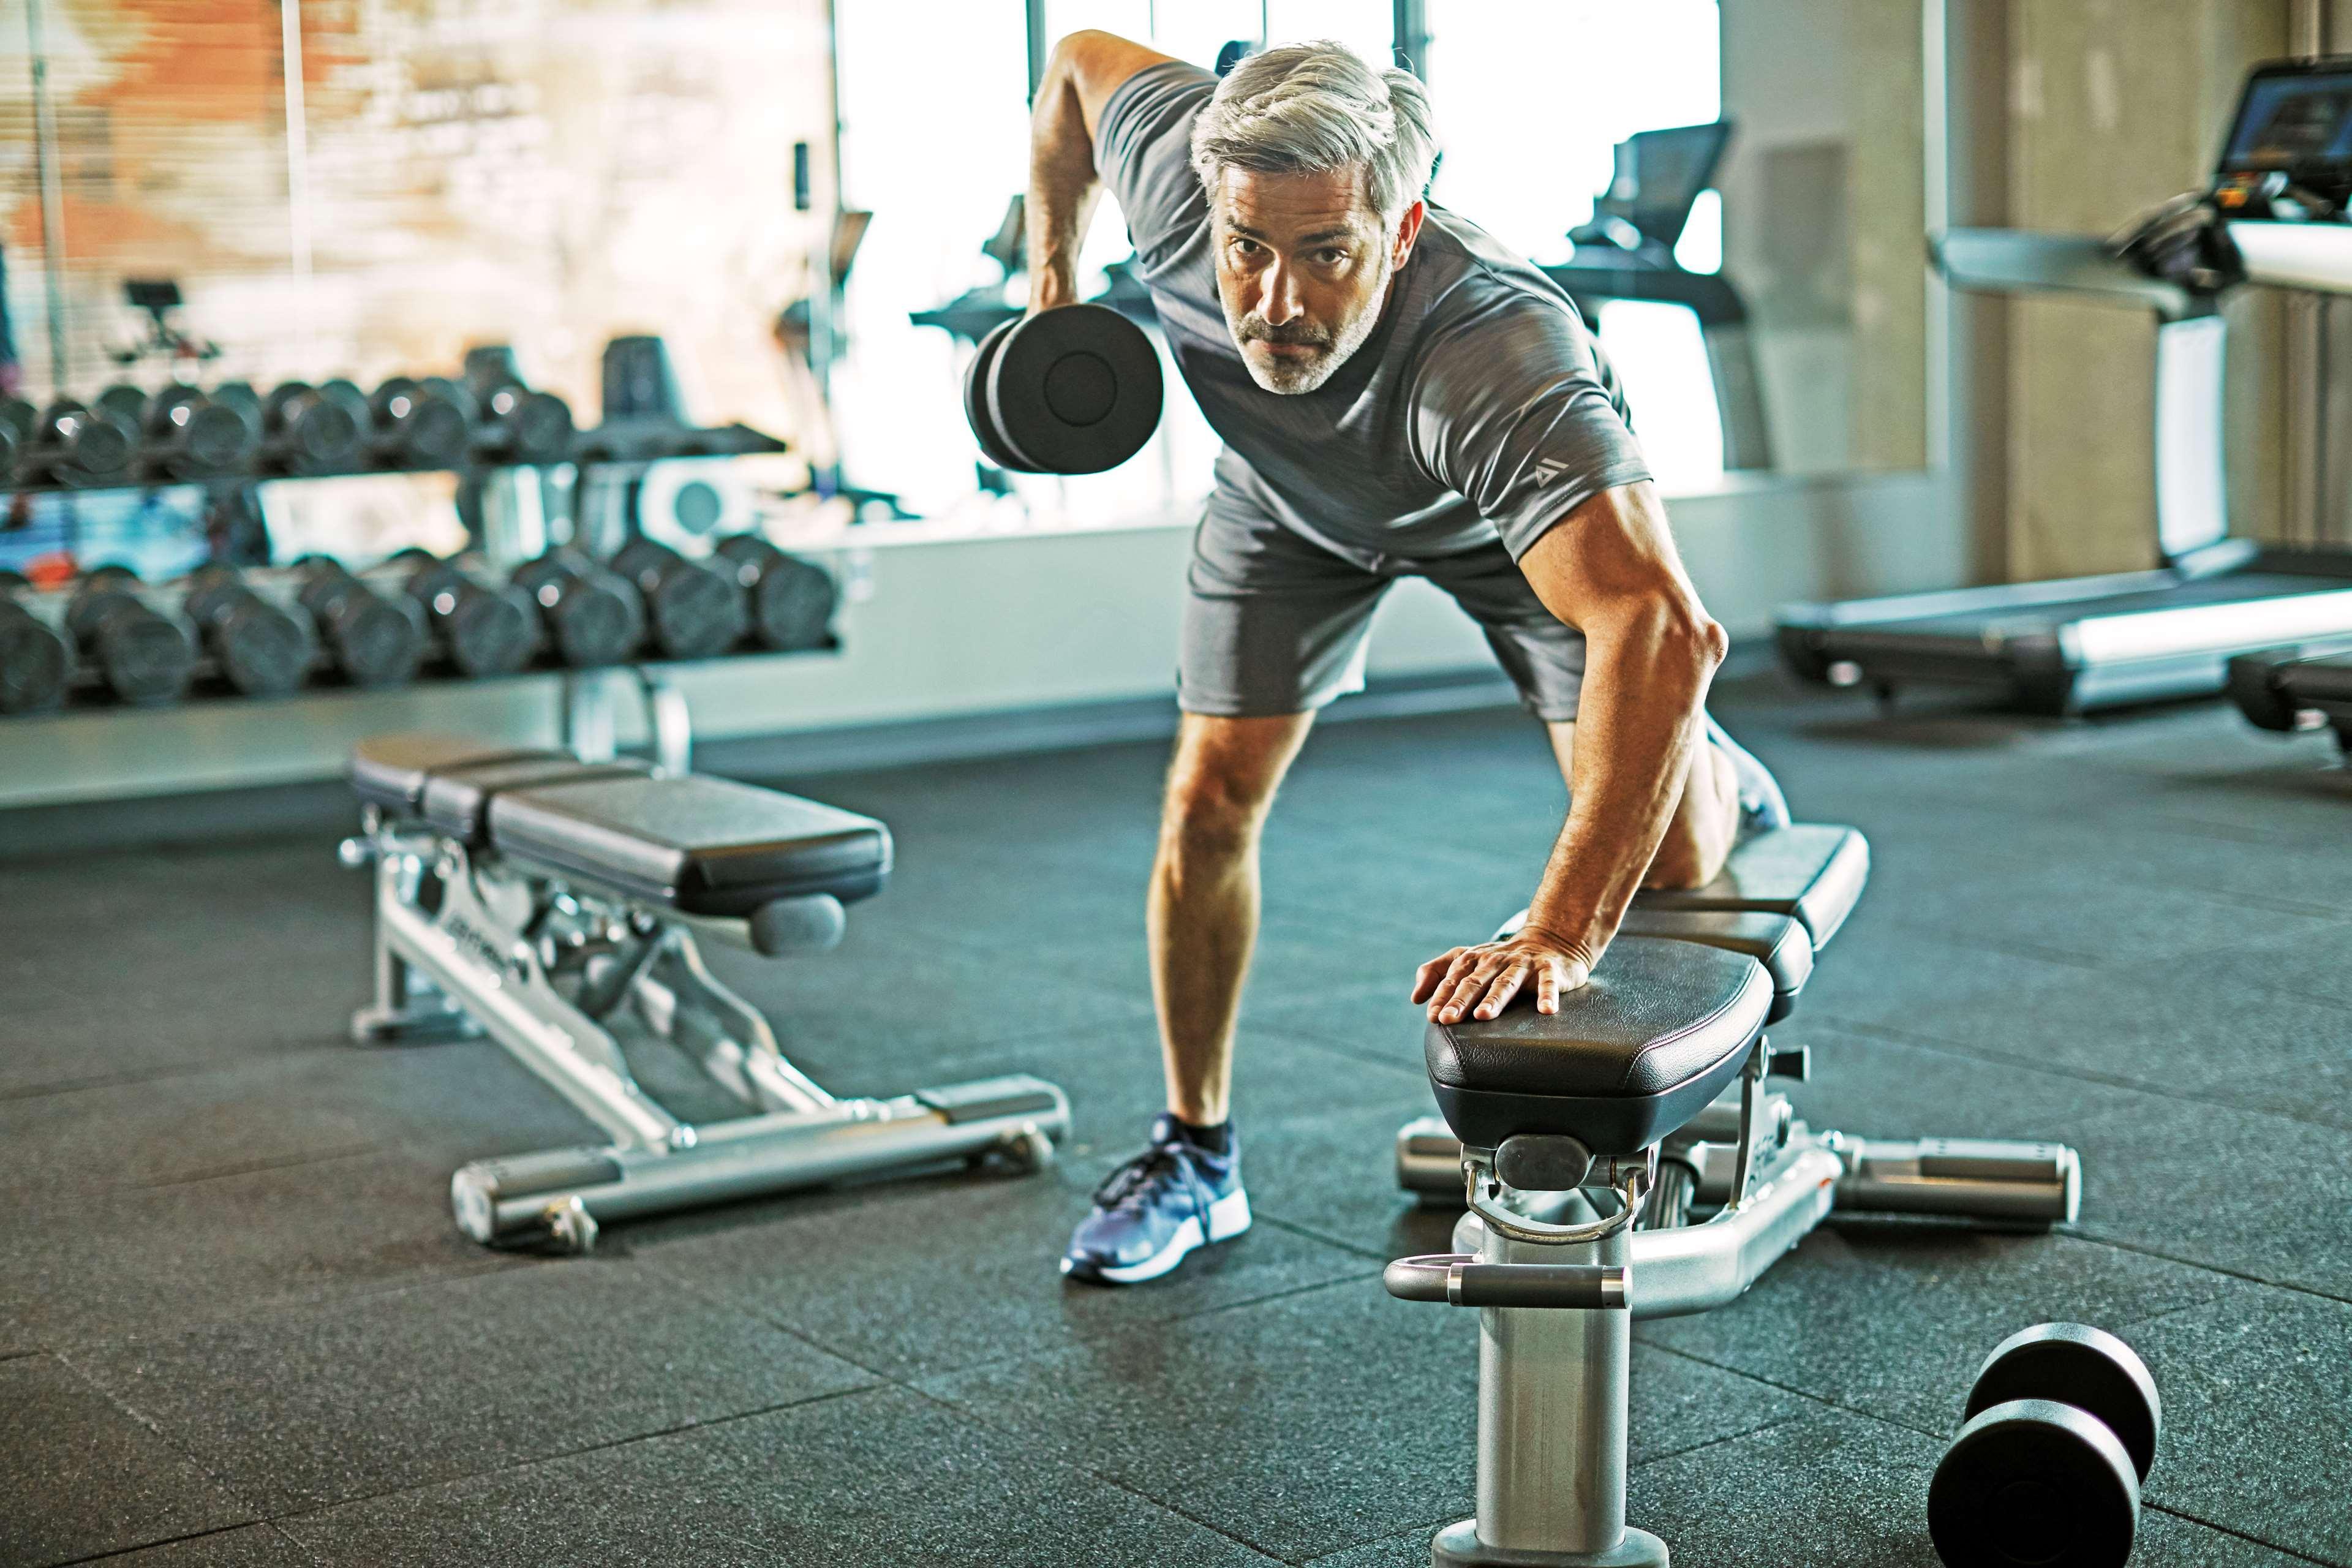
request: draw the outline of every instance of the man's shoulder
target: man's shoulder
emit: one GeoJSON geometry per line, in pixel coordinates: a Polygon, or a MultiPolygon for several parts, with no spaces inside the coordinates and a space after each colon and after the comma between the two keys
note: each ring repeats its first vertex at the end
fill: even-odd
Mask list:
{"type": "Polygon", "coordinates": [[[1434,207],[1423,233],[1431,247],[1416,258],[1429,266],[1420,288],[1422,305],[1406,379],[1410,399],[1422,415],[1443,418],[1491,403],[1517,404],[1578,383],[1597,384],[1612,403],[1621,400],[1614,376],[1573,302],[1545,273],[1475,225],[1434,207]]]}
{"type": "Polygon", "coordinates": [[[1580,330],[1581,320],[1567,295],[1535,265],[1469,221],[1432,204],[1416,251],[1430,268],[1423,292],[1425,325],[1440,331],[1512,319],[1563,323],[1580,330]]]}
{"type": "Polygon", "coordinates": [[[1188,157],[1191,124],[1214,90],[1216,77],[1188,62],[1171,59],[1146,66],[1124,79],[1105,100],[1096,126],[1096,149],[1099,166],[1108,174],[1111,163],[1161,149],[1183,148],[1188,157]]]}

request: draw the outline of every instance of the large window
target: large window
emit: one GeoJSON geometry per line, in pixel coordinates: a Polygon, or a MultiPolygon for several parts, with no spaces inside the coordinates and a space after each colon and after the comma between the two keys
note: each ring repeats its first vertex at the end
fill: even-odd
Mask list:
{"type": "MultiPolygon", "coordinates": [[[[1722,114],[1719,26],[1716,0],[1429,0],[1426,76],[1444,153],[1433,196],[1538,262],[1567,258],[1569,230],[1592,217],[1594,197],[1612,184],[1613,147],[1634,132],[1716,121],[1722,114]]],[[[1695,317],[1677,306],[1611,301],[1601,310],[1601,339],[1625,385],[1644,451],[1659,481],[1669,487],[1706,483],[1723,471],[1723,443],[1708,357],[1695,317]]],[[[1721,253],[1720,205],[1709,192],[1695,208],[1675,258],[1693,270],[1715,270],[1721,253]]]]}
{"type": "MultiPolygon", "coordinates": [[[[838,9],[844,202],[876,213],[847,294],[847,355],[832,378],[846,475],[859,484],[896,490],[922,513],[1055,513],[1092,521],[1187,508],[1205,489],[1216,443],[1172,374],[1165,431],[1141,458],[1112,474],[1066,481],[1015,477],[1010,500],[982,494],[956,390],[971,344],[907,318],[999,278],[979,248],[1025,183],[1027,44],[1011,0],[942,9],[916,0],[863,0],[838,9]]],[[[1719,118],[1721,55],[1715,0],[1428,0],[1427,42],[1416,65],[1430,83],[1444,153],[1434,197],[1538,261],[1565,257],[1568,229],[1591,218],[1594,196],[1611,183],[1612,147],[1633,132],[1719,118]]],[[[1391,0],[1045,0],[1041,47],[1082,27],[1116,32],[1208,68],[1226,44],[1336,37],[1380,65],[1393,58],[1391,0]]],[[[1624,379],[1653,466],[1669,485],[1719,474],[1723,450],[1706,356],[1692,318],[1674,306],[1611,305],[1602,311],[1601,337],[1624,379]]],[[[1129,247],[1115,206],[1104,204],[1081,258],[1081,291],[1091,295],[1129,247]]],[[[1722,247],[1717,206],[1710,195],[1696,210],[1678,254],[1686,265],[1711,269],[1722,247]]],[[[1017,304],[1026,281],[1015,279],[1007,298],[1017,304]]]]}
{"type": "Polygon", "coordinates": [[[971,442],[956,393],[965,346],[940,329],[913,326],[908,312],[938,306],[1001,275],[979,247],[998,229],[1011,196],[1025,186],[1027,153],[1027,49],[1013,1],[944,6],[923,0],[859,0],[837,7],[836,45],[843,202],[874,213],[845,290],[844,356],[830,376],[831,403],[846,478],[856,484],[901,492],[915,510],[932,516],[979,501],[971,442]]]}
{"type": "MultiPolygon", "coordinates": [[[[1183,512],[1205,492],[1217,443],[1170,367],[1168,411],[1160,433],[1138,458],[1109,474],[1066,479],[1013,475],[1011,498],[982,494],[959,399],[960,376],[971,345],[940,328],[914,326],[908,313],[942,305],[971,289],[992,289],[1002,274],[979,248],[1002,223],[1009,199],[1027,184],[1027,43],[1013,0],[985,0],[944,9],[919,0],[862,0],[837,8],[843,203],[875,213],[845,293],[845,354],[831,374],[832,404],[845,477],[857,485],[897,491],[915,511],[1016,525],[1023,514],[1094,522],[1183,512]]],[[[1109,30],[1209,68],[1225,43],[1329,36],[1382,64],[1390,58],[1391,0],[1047,0],[1044,44],[1084,27],[1109,30]]],[[[1100,291],[1104,267],[1130,254],[1124,226],[1112,203],[1099,208],[1080,259],[1081,293],[1100,291]]],[[[1025,297],[1025,279],[1015,279],[1003,298],[1015,304],[1025,297]]]]}

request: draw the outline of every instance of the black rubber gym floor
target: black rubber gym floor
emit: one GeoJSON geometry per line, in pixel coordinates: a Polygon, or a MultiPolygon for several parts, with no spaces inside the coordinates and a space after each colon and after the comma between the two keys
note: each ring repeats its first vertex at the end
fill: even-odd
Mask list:
{"type": "MultiPolygon", "coordinates": [[[[1384,1259],[1445,1242],[1391,1190],[1391,1134],[1429,1104],[1405,984],[1413,964],[1518,906],[1556,824],[1561,792],[1535,729],[1512,711],[1331,725],[1314,739],[1270,830],[1265,933],[1241,1044],[1239,1104],[1256,1229],[1159,1285],[1116,1293],[1064,1285],[1052,1263],[1093,1182],[1136,1144],[1159,1094],[1139,914],[1163,748],[1146,745],[814,779],[806,791],[889,821],[901,868],[837,953],[795,965],[724,964],[828,1088],[882,1093],[1016,1068],[1058,1079],[1073,1097],[1077,1135],[1052,1176],[919,1178],[612,1228],[596,1257],[563,1262],[485,1254],[452,1228],[446,1178],[466,1158],[584,1139],[588,1127],[488,1045],[362,1050],[341,1033],[365,986],[366,888],[314,837],[0,864],[0,1565],[125,1559],[171,1568],[294,1564],[1420,1564],[1431,1529],[1470,1510],[1476,1330],[1470,1315],[1390,1300],[1377,1284],[1384,1259]]],[[[1863,1133],[2058,1138],[2084,1152],[2082,1221],[2048,1237],[1862,1226],[1819,1232],[1736,1305],[1636,1330],[1632,1513],[1689,1564],[1928,1564],[1923,1494],[1975,1365],[2010,1331],[2056,1317],[2116,1330],[2152,1364],[2168,1415],[2136,1563],[2352,1563],[2352,784],[2321,739],[2260,736],[2218,705],[2062,725],[1948,710],[1896,720],[1760,678],[1728,684],[1717,710],[1784,778],[1801,816],[1862,826],[1877,854],[1874,884],[1780,1037],[1815,1047],[1808,1119],[1863,1133]]]]}

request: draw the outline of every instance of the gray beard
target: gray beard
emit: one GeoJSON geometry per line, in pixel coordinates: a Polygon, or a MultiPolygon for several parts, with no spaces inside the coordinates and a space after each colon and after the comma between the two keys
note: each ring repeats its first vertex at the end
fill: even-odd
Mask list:
{"type": "Polygon", "coordinates": [[[1393,268],[1387,252],[1382,253],[1382,273],[1374,291],[1374,303],[1347,326],[1319,356],[1302,363],[1276,362],[1265,365],[1251,356],[1241,337],[1238,324],[1228,318],[1229,332],[1253,381],[1265,391],[1280,395],[1301,395],[1318,390],[1353,356],[1379,324],[1393,268]]]}

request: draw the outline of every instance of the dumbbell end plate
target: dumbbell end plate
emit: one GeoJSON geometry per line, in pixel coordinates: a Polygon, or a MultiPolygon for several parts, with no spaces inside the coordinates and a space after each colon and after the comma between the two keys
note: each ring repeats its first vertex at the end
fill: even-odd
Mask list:
{"type": "Polygon", "coordinates": [[[1148,442],[1160,417],[1164,391],[1158,354],[1140,328],[1108,307],[1083,304],[1047,310],[1015,323],[987,366],[984,383],[993,427],[1008,449],[1039,470],[1071,475],[1103,472],[1129,459],[1148,442]]]}
{"type": "Polygon", "coordinates": [[[979,341],[965,374],[963,392],[967,420],[984,458],[995,468],[1011,471],[1034,472],[1038,470],[1008,449],[1001,432],[995,426],[987,392],[990,371],[1005,338],[1021,321],[1017,317],[992,329],[979,341]]]}
{"type": "Polygon", "coordinates": [[[2044,1400],[2021,1400],[1990,1406],[1965,1425],[1935,1472],[1928,1493],[1927,1525],[1937,1556],[1949,1568],[2122,1568],[2132,1550],[2139,1502],[2137,1478],[2120,1443],[2102,1423],[2080,1408],[2044,1400]]]}

